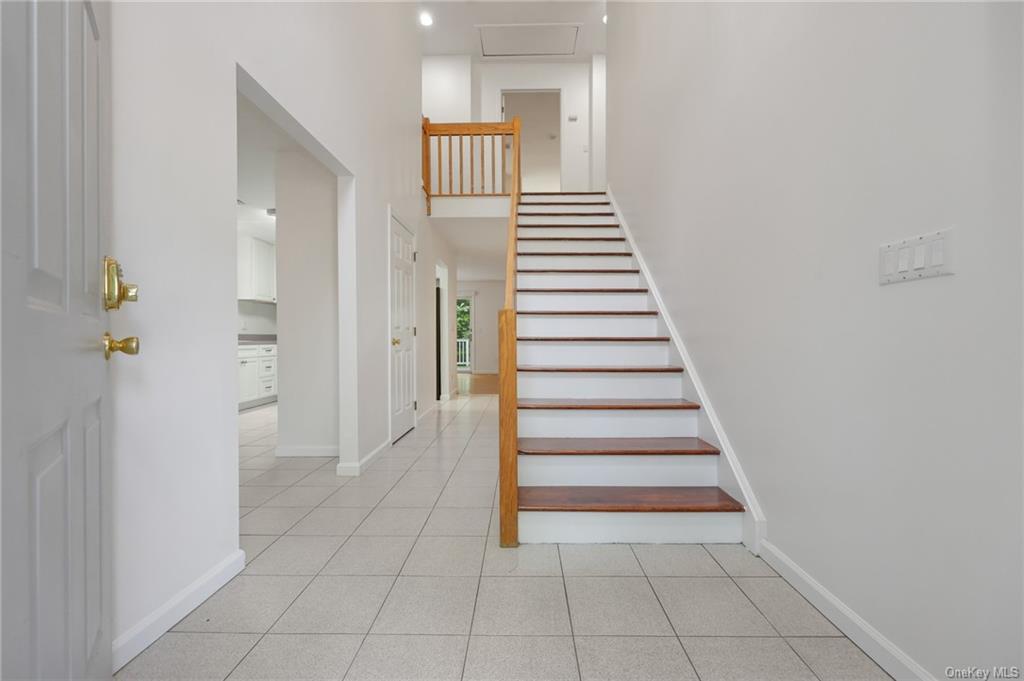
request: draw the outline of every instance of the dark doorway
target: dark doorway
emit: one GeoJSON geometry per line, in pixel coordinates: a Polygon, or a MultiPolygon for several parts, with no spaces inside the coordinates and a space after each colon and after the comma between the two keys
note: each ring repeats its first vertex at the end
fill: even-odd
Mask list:
{"type": "Polygon", "coordinates": [[[442,335],[442,290],[439,279],[436,279],[435,288],[435,337],[436,389],[436,400],[440,401],[442,394],[442,335]]]}

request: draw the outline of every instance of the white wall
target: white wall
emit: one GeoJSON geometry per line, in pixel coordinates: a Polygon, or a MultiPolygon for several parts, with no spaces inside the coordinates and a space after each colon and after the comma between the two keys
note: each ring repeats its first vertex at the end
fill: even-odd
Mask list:
{"type": "Polygon", "coordinates": [[[590,65],[586,63],[488,62],[473,65],[477,82],[474,96],[479,102],[479,121],[501,121],[501,91],[506,90],[561,90],[561,127],[562,191],[589,191],[590,184],[590,65]],[[577,116],[577,121],[569,122],[569,116],[577,116]]]}
{"type": "Polygon", "coordinates": [[[358,454],[368,453],[387,439],[387,203],[416,225],[423,217],[420,183],[420,59],[415,7],[403,4],[181,3],[117,3],[112,6],[113,225],[112,250],[140,287],[140,302],[111,317],[112,333],[142,337],[140,361],[114,367],[113,494],[114,616],[115,658],[122,661],[174,623],[176,615],[217,587],[237,560],[237,411],[235,255],[236,247],[236,64],[240,64],[334,155],[353,171],[354,235],[358,250],[343,276],[355,278],[359,293],[353,328],[358,356],[358,394],[345,396],[358,412],[358,454]]]}
{"type": "Polygon", "coordinates": [[[471,312],[473,338],[472,353],[472,369],[474,373],[485,373],[494,374],[498,373],[498,336],[497,332],[498,314],[504,303],[504,281],[458,281],[459,297],[473,296],[473,305],[471,312]]]}
{"type": "Polygon", "coordinates": [[[422,113],[434,123],[449,122],[466,122],[472,120],[471,95],[471,57],[467,55],[446,55],[444,56],[423,56],[422,61],[422,113]]]}
{"type": "Polygon", "coordinates": [[[847,628],[901,679],[915,672],[945,679],[945,666],[1021,664],[1022,272],[1021,5],[801,4],[612,4],[608,5],[608,171],[610,188],[622,208],[767,517],[767,555],[778,567],[784,555],[878,632],[880,639],[847,628]],[[955,276],[879,288],[877,249],[884,242],[952,226],[955,276]]]}
{"type": "Polygon", "coordinates": [[[606,172],[606,55],[596,53],[592,56],[591,71],[591,182],[591,190],[598,191],[605,189],[607,181],[606,172]]]}
{"type": "Polygon", "coordinates": [[[339,322],[337,243],[338,239],[338,177],[304,150],[278,152],[276,159],[277,259],[277,290],[279,323],[277,357],[278,407],[278,456],[338,456],[339,438],[338,334],[339,322]]]}

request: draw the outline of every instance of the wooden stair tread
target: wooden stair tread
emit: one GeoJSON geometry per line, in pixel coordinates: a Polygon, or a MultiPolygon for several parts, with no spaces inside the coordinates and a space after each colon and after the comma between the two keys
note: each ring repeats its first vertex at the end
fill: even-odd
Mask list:
{"type": "Polygon", "coordinates": [[[621,226],[616,223],[547,223],[529,224],[517,223],[517,228],[585,228],[589,229],[596,228],[604,228],[617,229],[621,226]]]}
{"type": "Polygon", "coordinates": [[[576,273],[601,274],[639,274],[640,269],[517,269],[516,272],[520,274],[559,274],[563,273],[567,274],[576,273]]]}
{"type": "Polygon", "coordinates": [[[659,312],[651,310],[638,310],[634,311],[620,310],[596,311],[567,310],[563,311],[548,311],[517,311],[516,315],[532,315],[561,316],[657,316],[659,312]]]}
{"type": "Polygon", "coordinates": [[[590,410],[692,410],[701,409],[699,404],[683,399],[674,398],[668,399],[630,399],[598,398],[548,399],[531,398],[518,400],[518,409],[525,409],[590,410]]]}
{"type": "Polygon", "coordinates": [[[576,202],[570,201],[565,201],[561,202],[557,201],[535,201],[533,202],[520,202],[520,206],[526,205],[541,206],[556,206],[593,205],[610,205],[610,201],[580,201],[576,202]]]}
{"type": "Polygon", "coordinates": [[[519,486],[518,491],[518,510],[524,511],[629,512],[742,512],[744,508],[742,504],[718,487],[628,487],[606,486],[519,486]]]}
{"type": "Polygon", "coordinates": [[[570,192],[560,191],[554,192],[546,191],[544,192],[521,192],[521,195],[526,196],[566,196],[589,195],[604,195],[608,192],[602,191],[586,191],[570,192]]]}
{"type": "Polygon", "coordinates": [[[516,222],[516,226],[521,229],[524,227],[585,227],[592,230],[595,227],[607,227],[617,229],[619,223],[610,224],[606,222],[540,222],[536,224],[524,224],[520,222],[516,222]]]}
{"type": "Polygon", "coordinates": [[[538,241],[545,242],[624,242],[627,240],[623,237],[593,237],[571,236],[565,236],[561,237],[517,237],[517,241],[529,241],[534,242],[538,241]]]}
{"type": "Polygon", "coordinates": [[[529,455],[720,455],[719,449],[702,439],[695,437],[620,438],[527,437],[518,439],[518,450],[520,454],[529,455]]]}
{"type": "Polygon", "coordinates": [[[562,337],[552,336],[519,336],[516,341],[539,342],[628,342],[632,343],[641,342],[668,342],[671,338],[667,336],[639,336],[631,337],[597,336],[562,337]]]}
{"type": "Polygon", "coordinates": [[[615,288],[609,287],[607,288],[517,288],[516,293],[646,293],[650,290],[646,288],[615,288]]]}
{"type": "Polygon", "coordinates": [[[593,217],[597,216],[604,217],[612,217],[616,214],[612,212],[521,212],[517,213],[519,217],[530,217],[534,216],[555,217],[567,216],[570,217],[593,217]]]}
{"type": "Polygon", "coordinates": [[[680,373],[684,371],[683,366],[562,366],[533,365],[518,365],[517,370],[521,372],[579,373],[680,373]]]}
{"type": "Polygon", "coordinates": [[[615,251],[601,252],[524,252],[519,251],[516,256],[601,256],[624,257],[631,257],[633,253],[627,252],[617,252],[615,251]]]}

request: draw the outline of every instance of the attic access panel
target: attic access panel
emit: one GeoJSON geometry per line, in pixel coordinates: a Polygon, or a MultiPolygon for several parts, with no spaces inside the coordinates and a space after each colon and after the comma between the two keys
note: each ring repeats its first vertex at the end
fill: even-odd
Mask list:
{"type": "Polygon", "coordinates": [[[478,25],[482,56],[487,57],[567,56],[575,55],[581,24],[503,24],[501,25],[478,25]]]}

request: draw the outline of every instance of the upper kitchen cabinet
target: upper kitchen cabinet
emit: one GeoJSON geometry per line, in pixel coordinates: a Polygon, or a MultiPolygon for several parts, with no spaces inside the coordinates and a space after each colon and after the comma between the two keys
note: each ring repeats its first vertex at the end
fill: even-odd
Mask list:
{"type": "Polygon", "coordinates": [[[240,233],[238,240],[238,298],[242,300],[252,300],[271,303],[276,303],[276,248],[275,244],[261,238],[240,233]]]}

